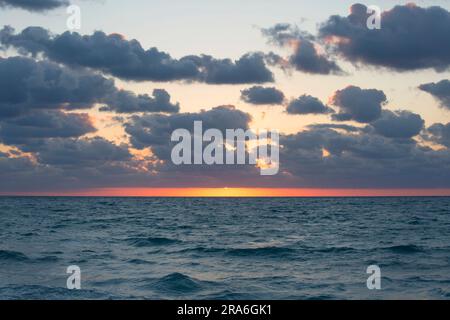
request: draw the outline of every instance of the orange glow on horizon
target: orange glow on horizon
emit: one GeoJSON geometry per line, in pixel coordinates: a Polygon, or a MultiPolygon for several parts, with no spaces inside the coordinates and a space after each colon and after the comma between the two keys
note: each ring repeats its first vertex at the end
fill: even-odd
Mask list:
{"type": "Polygon", "coordinates": [[[68,192],[41,192],[19,193],[4,193],[0,195],[35,196],[78,196],[82,197],[89,196],[122,197],[375,197],[398,196],[450,196],[450,189],[323,189],[289,188],[104,188],[102,189],[92,189],[80,191],[68,192]]]}

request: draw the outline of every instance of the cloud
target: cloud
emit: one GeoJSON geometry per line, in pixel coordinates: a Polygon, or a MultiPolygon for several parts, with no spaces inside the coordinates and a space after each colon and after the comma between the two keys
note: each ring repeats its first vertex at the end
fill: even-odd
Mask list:
{"type": "Polygon", "coordinates": [[[316,74],[335,74],[341,72],[340,68],[332,61],[329,61],[326,57],[319,55],[313,43],[307,40],[299,40],[299,41],[294,50],[294,54],[290,57],[289,61],[297,70],[302,71],[309,73],[316,74]]]}
{"type": "MultiPolygon", "coordinates": [[[[420,145],[414,139],[396,139],[388,138],[370,131],[363,130],[349,133],[327,128],[313,128],[296,134],[282,136],[281,141],[282,146],[280,155],[281,171],[289,172],[292,178],[291,182],[295,187],[325,188],[439,188],[449,187],[450,169],[450,149],[436,150],[420,145]]],[[[286,180],[285,185],[290,183],[286,180]]]]}
{"type": "Polygon", "coordinates": [[[423,8],[411,3],[406,5],[399,5],[388,11],[383,12],[381,29],[370,30],[367,26],[367,7],[361,4],[352,5],[350,15],[346,17],[336,15],[332,16],[320,26],[319,37],[327,42],[334,48],[336,52],[349,61],[355,63],[367,64],[379,67],[384,67],[400,71],[407,71],[433,68],[438,71],[446,71],[450,64],[450,43],[447,38],[450,31],[450,12],[438,6],[423,8]]]}
{"type": "Polygon", "coordinates": [[[425,139],[433,142],[448,147],[446,148],[450,148],[450,123],[444,124],[438,123],[431,126],[427,129],[427,134],[425,137],[425,139]]]}
{"type": "Polygon", "coordinates": [[[194,138],[194,121],[202,121],[203,132],[209,129],[218,129],[225,138],[227,129],[239,129],[248,130],[252,116],[229,105],[227,106],[219,106],[209,110],[204,110],[194,113],[184,113],[169,115],[153,115],[135,116],[125,124],[125,130],[130,137],[131,144],[134,148],[141,149],[149,148],[158,161],[158,165],[154,168],[157,174],[153,177],[158,181],[159,186],[171,186],[192,187],[193,184],[200,187],[215,187],[225,185],[238,185],[242,186],[251,185],[254,180],[261,176],[260,169],[253,165],[185,165],[177,166],[172,163],[171,156],[172,149],[177,143],[171,141],[171,135],[175,129],[186,129],[194,138]]]}
{"type": "Polygon", "coordinates": [[[142,171],[128,150],[128,146],[118,145],[99,137],[92,138],[55,138],[45,139],[41,143],[28,146],[27,150],[31,155],[22,155],[11,157],[0,157],[0,170],[3,179],[0,180],[0,190],[10,192],[39,192],[44,191],[59,192],[67,190],[74,191],[83,189],[110,186],[130,186],[143,183],[152,179],[151,175],[142,171]]]}
{"type": "Polygon", "coordinates": [[[419,86],[419,89],[432,95],[436,100],[440,102],[440,105],[442,108],[450,110],[450,81],[448,80],[443,80],[437,83],[430,83],[424,84],[419,86]]]}
{"type": "Polygon", "coordinates": [[[273,87],[254,86],[254,87],[249,88],[241,91],[241,99],[246,102],[251,104],[258,105],[278,105],[283,103],[285,97],[283,93],[279,90],[273,87]]]}
{"type": "Polygon", "coordinates": [[[74,67],[85,67],[101,71],[125,80],[140,81],[154,81],[165,82],[181,80],[201,82],[211,84],[241,84],[274,82],[273,73],[266,67],[263,53],[247,53],[234,62],[230,59],[217,59],[207,55],[196,56],[192,55],[176,59],[154,47],[145,51],[137,40],[126,40],[123,36],[116,34],[107,35],[99,30],[91,35],[81,35],[75,32],[66,32],[60,35],[53,35],[47,30],[40,27],[28,27],[18,34],[14,34],[14,29],[7,26],[0,31],[0,42],[6,47],[13,47],[23,54],[41,54],[54,61],[74,67]]]}
{"type": "Polygon", "coordinates": [[[130,136],[130,141],[134,148],[141,149],[151,147],[152,149],[159,158],[165,160],[170,159],[170,150],[171,152],[170,138],[173,131],[177,129],[186,129],[192,132],[195,121],[202,121],[203,125],[203,130],[212,129],[218,129],[224,133],[228,129],[242,129],[247,130],[252,116],[239,110],[232,106],[220,106],[207,111],[203,110],[197,113],[182,113],[170,115],[157,115],[134,116],[129,122],[125,123],[125,130],[130,136]]]}
{"type": "MultiPolygon", "coordinates": [[[[173,128],[183,127],[192,130],[193,120],[203,120],[206,127],[218,127],[222,129],[233,126],[248,126],[251,117],[229,106],[193,114],[151,115],[134,116],[125,126],[136,147],[143,148],[150,147],[154,154],[138,160],[129,153],[127,145],[118,145],[101,138],[47,138],[39,144],[30,144],[27,150],[33,157],[0,155],[0,171],[3,177],[0,181],[0,191],[59,191],[98,187],[226,187],[293,187],[318,188],[450,188],[450,151],[448,147],[438,150],[427,147],[413,139],[385,137],[374,130],[330,123],[310,126],[300,133],[280,136],[280,174],[269,179],[259,176],[259,170],[252,166],[175,166],[171,164],[169,140],[173,128]]],[[[447,125],[437,124],[429,128],[429,135],[437,139],[446,138],[441,141],[443,146],[448,143],[447,125]]]]}
{"type": "Polygon", "coordinates": [[[113,111],[119,113],[155,112],[176,113],[181,109],[179,103],[172,103],[170,100],[171,98],[167,91],[162,89],[155,89],[153,92],[153,98],[146,94],[141,95],[137,95],[130,91],[120,90],[105,99],[106,106],[100,109],[102,111],[113,111]]]}
{"type": "MultiPolygon", "coordinates": [[[[0,159],[0,171],[2,174],[3,179],[0,180],[0,190],[10,190],[11,185],[19,178],[19,176],[29,183],[33,180],[34,177],[31,174],[35,173],[36,166],[30,158],[26,157],[14,157],[2,156],[0,159]],[[10,181],[8,184],[6,180],[10,181]],[[12,179],[7,179],[9,177],[12,179]]],[[[32,188],[36,190],[38,185],[33,185],[32,188]]]]}
{"type": "Polygon", "coordinates": [[[273,74],[265,65],[264,55],[260,53],[250,53],[244,55],[239,59],[233,62],[231,59],[216,59],[210,56],[204,55],[199,57],[195,56],[189,56],[184,58],[194,61],[201,72],[196,80],[210,84],[240,84],[261,83],[274,82],[273,74]]]}
{"type": "Polygon", "coordinates": [[[396,111],[394,112],[386,110],[382,112],[382,117],[371,124],[375,130],[375,132],[389,138],[411,138],[418,135],[424,127],[425,122],[420,115],[407,111],[396,111]]]}
{"type": "Polygon", "coordinates": [[[93,138],[71,139],[49,139],[35,149],[29,148],[35,151],[38,161],[43,164],[62,166],[67,166],[86,167],[100,165],[111,162],[121,162],[131,160],[132,156],[126,146],[118,146],[103,138],[98,137],[93,138]]]}
{"type": "Polygon", "coordinates": [[[333,61],[329,59],[325,53],[319,53],[318,45],[314,43],[314,39],[312,36],[301,31],[296,27],[289,24],[277,24],[274,27],[262,30],[264,36],[268,38],[270,43],[274,44],[281,47],[289,47],[293,52],[286,60],[273,53],[268,55],[268,59],[271,64],[280,66],[284,69],[288,66],[307,73],[316,74],[339,74],[343,72],[338,65],[333,61]]]}
{"type": "Polygon", "coordinates": [[[88,114],[66,113],[57,110],[39,111],[34,111],[25,115],[16,118],[10,119],[0,122],[0,141],[5,144],[10,145],[26,145],[38,142],[48,138],[58,138],[79,137],[96,131],[88,114]]]}
{"type": "MultiPolygon", "coordinates": [[[[252,166],[197,166],[175,167],[170,160],[171,145],[170,136],[175,129],[185,128],[192,132],[194,120],[203,121],[204,130],[214,127],[222,131],[235,128],[248,129],[252,119],[250,115],[231,106],[223,106],[191,113],[179,113],[180,107],[165,90],[156,89],[150,94],[141,94],[119,89],[113,80],[103,76],[101,72],[127,80],[176,81],[199,82],[213,84],[238,84],[272,82],[273,76],[266,66],[267,60],[305,72],[323,74],[338,73],[340,69],[317,45],[319,40],[290,26],[277,25],[271,33],[273,43],[283,47],[291,46],[292,52],[288,59],[257,53],[248,54],[235,61],[202,55],[175,58],[155,48],[144,50],[136,40],[129,41],[118,35],[107,35],[99,31],[86,37],[73,32],[54,36],[44,29],[31,27],[16,35],[10,27],[0,31],[0,41],[7,47],[15,47],[21,54],[35,57],[0,58],[0,141],[8,147],[0,153],[0,191],[26,191],[61,190],[92,187],[234,187],[387,188],[450,187],[450,124],[435,124],[426,129],[420,115],[407,111],[388,111],[382,109],[388,98],[382,91],[351,86],[335,92],[329,103],[339,112],[332,115],[334,120],[359,122],[365,125],[326,123],[310,125],[297,134],[281,135],[280,174],[268,180],[260,176],[260,170],[252,166]],[[117,117],[130,140],[119,145],[102,137],[91,137],[97,131],[88,115],[72,110],[92,108],[97,105],[102,106],[100,110],[133,115],[117,117]]],[[[242,99],[250,103],[283,104],[284,94],[274,88],[256,86],[242,91],[242,99]]],[[[293,114],[326,114],[334,111],[316,98],[306,95],[290,102],[286,111],[293,114]]],[[[419,88],[431,94],[448,108],[448,82],[424,84],[419,88]]],[[[363,15],[354,7],[354,17],[347,18],[352,25],[361,24],[363,15]]],[[[442,65],[444,60],[433,59],[433,66],[442,65]]],[[[421,56],[423,51],[411,52],[411,56],[421,56]]],[[[425,66],[430,61],[419,59],[425,66]]]]}
{"type": "Polygon", "coordinates": [[[374,121],[381,117],[382,111],[382,105],[388,101],[383,91],[372,89],[364,89],[354,86],[350,86],[342,90],[336,91],[331,98],[331,103],[339,108],[340,112],[337,114],[333,115],[333,119],[337,121],[348,121],[353,120],[362,123],[369,123],[374,121]]]}
{"type": "Polygon", "coordinates": [[[290,102],[287,107],[286,111],[290,114],[296,115],[317,114],[327,114],[332,113],[335,111],[329,107],[325,105],[318,99],[314,97],[307,95],[303,95],[298,98],[290,102]]]}
{"type": "Polygon", "coordinates": [[[97,104],[106,104],[105,109],[121,113],[146,112],[178,112],[180,106],[170,102],[170,97],[165,90],[155,90],[153,98],[147,95],[137,95],[129,91],[119,90],[112,80],[86,70],[73,70],[48,61],[36,61],[30,58],[18,57],[12,57],[6,59],[0,58],[0,119],[14,117],[38,109],[88,109],[93,107],[97,104]]]}
{"type": "Polygon", "coordinates": [[[8,7],[24,9],[30,11],[34,11],[39,12],[46,11],[60,7],[69,5],[69,1],[65,0],[0,0],[0,7],[8,7]]]}
{"type": "Polygon", "coordinates": [[[15,57],[4,59],[0,58],[0,117],[16,115],[28,109],[41,109],[78,108],[90,108],[95,103],[99,102],[101,98],[109,94],[114,91],[114,82],[100,76],[82,72],[75,72],[66,68],[63,68],[55,64],[43,61],[37,62],[29,58],[15,57]]]}

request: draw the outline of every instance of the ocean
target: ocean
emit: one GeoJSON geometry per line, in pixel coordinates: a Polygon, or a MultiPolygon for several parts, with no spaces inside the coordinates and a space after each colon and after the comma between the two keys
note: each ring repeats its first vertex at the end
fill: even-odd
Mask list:
{"type": "Polygon", "coordinates": [[[0,197],[0,299],[270,299],[450,299],[450,198],[174,198],[108,198],[0,197]],[[67,268],[74,265],[81,269],[81,290],[67,290],[67,268]],[[369,290],[367,268],[372,265],[379,266],[381,273],[381,290],[369,290]]]}

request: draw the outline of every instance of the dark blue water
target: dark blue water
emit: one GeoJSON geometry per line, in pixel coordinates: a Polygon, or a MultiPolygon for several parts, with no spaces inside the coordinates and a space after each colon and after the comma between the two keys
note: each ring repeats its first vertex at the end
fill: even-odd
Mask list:
{"type": "Polygon", "coordinates": [[[0,299],[392,299],[397,298],[450,299],[450,198],[350,198],[328,199],[185,199],[147,198],[0,198],[0,299]],[[73,291],[66,289],[66,267],[77,264],[82,270],[82,290],[73,291]],[[367,290],[367,267],[373,264],[380,265],[382,272],[382,291],[367,290]]]}

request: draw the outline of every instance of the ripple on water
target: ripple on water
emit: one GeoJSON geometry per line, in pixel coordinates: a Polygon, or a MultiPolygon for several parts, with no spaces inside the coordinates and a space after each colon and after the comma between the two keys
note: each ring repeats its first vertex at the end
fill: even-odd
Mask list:
{"type": "Polygon", "coordinates": [[[402,254],[412,254],[419,253],[423,251],[422,248],[419,247],[415,245],[396,245],[398,246],[393,246],[385,248],[384,249],[395,253],[402,254]]]}
{"type": "Polygon", "coordinates": [[[20,262],[29,261],[30,259],[24,254],[20,252],[14,251],[4,250],[0,250],[0,261],[7,262],[20,262]]]}
{"type": "Polygon", "coordinates": [[[136,247],[143,247],[160,246],[171,245],[176,244],[181,242],[178,240],[161,237],[138,237],[136,238],[129,238],[127,241],[132,245],[136,247]]]}
{"type": "Polygon", "coordinates": [[[204,281],[193,278],[181,273],[171,273],[171,274],[164,276],[160,278],[151,279],[147,279],[140,281],[141,285],[139,286],[141,290],[142,289],[154,291],[160,293],[171,296],[177,296],[185,294],[193,294],[209,288],[212,286],[217,286],[219,285],[212,282],[204,281]]]}

